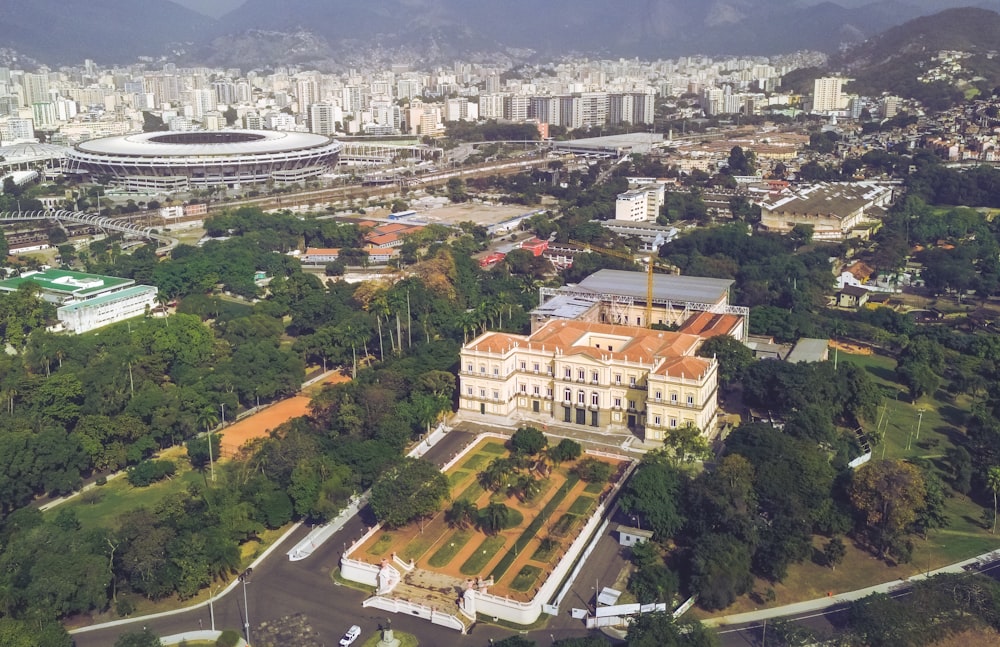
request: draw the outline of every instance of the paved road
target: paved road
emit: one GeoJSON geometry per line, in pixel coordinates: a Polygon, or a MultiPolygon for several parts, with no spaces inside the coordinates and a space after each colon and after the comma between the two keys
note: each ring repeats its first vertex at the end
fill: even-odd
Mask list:
{"type": "MultiPolygon", "coordinates": [[[[379,611],[363,609],[360,604],[368,595],[350,587],[334,585],[330,572],[335,569],[345,544],[362,535],[374,521],[365,509],[309,558],[298,562],[290,562],[284,553],[305,536],[308,528],[301,528],[285,541],[283,545],[255,569],[246,588],[252,632],[262,622],[275,621],[287,615],[303,613],[324,644],[332,646],[349,626],[356,623],[363,628],[362,640],[371,635],[385,617],[376,615],[379,611]]],[[[171,635],[211,625],[208,607],[154,620],[137,620],[126,626],[73,634],[77,647],[106,647],[113,644],[121,633],[146,627],[161,635],[171,635]]],[[[489,638],[500,639],[511,632],[478,625],[469,636],[419,620],[396,614],[392,618],[393,628],[417,634],[425,645],[486,645],[489,638]]],[[[244,622],[244,600],[242,587],[238,586],[230,593],[216,600],[214,606],[217,629],[233,628],[242,631],[244,622]]],[[[473,434],[452,430],[425,457],[442,465],[475,438],[473,434]]]]}

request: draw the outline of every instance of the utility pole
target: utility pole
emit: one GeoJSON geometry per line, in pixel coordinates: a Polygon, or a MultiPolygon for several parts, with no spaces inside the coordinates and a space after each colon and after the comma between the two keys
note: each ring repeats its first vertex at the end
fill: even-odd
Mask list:
{"type": "Polygon", "coordinates": [[[248,607],[248,600],[246,590],[247,581],[252,573],[253,569],[249,568],[239,575],[238,579],[242,583],[244,596],[245,609],[244,618],[244,622],[246,641],[248,645],[251,644],[250,637],[250,625],[248,607]]]}
{"type": "Polygon", "coordinates": [[[921,427],[922,420],[922,416],[924,411],[923,409],[919,409],[918,412],[918,422],[916,430],[916,439],[919,440],[920,427],[921,427]]]}

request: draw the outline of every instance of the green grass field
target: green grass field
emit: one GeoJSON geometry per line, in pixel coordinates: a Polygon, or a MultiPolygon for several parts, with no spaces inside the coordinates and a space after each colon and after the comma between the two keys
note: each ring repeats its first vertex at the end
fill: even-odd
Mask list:
{"type": "Polygon", "coordinates": [[[577,515],[584,516],[588,514],[596,504],[596,499],[586,496],[578,496],[569,509],[569,513],[577,515]]]}
{"type": "Polygon", "coordinates": [[[486,492],[478,482],[473,482],[459,495],[453,500],[460,500],[458,499],[469,501],[474,503],[486,492]]]}
{"type": "Polygon", "coordinates": [[[589,494],[599,494],[607,487],[607,483],[596,482],[587,484],[584,489],[584,493],[589,494]]]}
{"type": "Polygon", "coordinates": [[[450,488],[454,488],[454,487],[462,482],[471,475],[471,472],[463,470],[457,470],[453,472],[448,474],[447,477],[448,483],[450,488]]]}
{"type": "Polygon", "coordinates": [[[405,547],[399,551],[399,555],[404,561],[416,560],[426,553],[433,544],[436,539],[422,534],[407,543],[405,547]]]}
{"type": "Polygon", "coordinates": [[[143,488],[132,487],[124,475],[102,486],[96,487],[46,513],[53,516],[61,510],[70,509],[75,512],[83,529],[106,528],[115,526],[118,517],[124,513],[141,508],[152,509],[169,496],[187,491],[190,485],[205,482],[205,475],[200,472],[190,469],[186,459],[173,456],[179,470],[175,476],[143,488]]]}
{"type": "Polygon", "coordinates": [[[483,452],[477,452],[464,463],[461,467],[462,470],[476,471],[480,470],[488,464],[495,456],[491,454],[481,453],[483,452]]]}
{"type": "Polygon", "coordinates": [[[447,538],[440,548],[429,558],[428,564],[436,568],[440,568],[446,566],[454,557],[468,542],[475,533],[473,530],[469,529],[455,531],[451,536],[447,538]]]}
{"type": "Polygon", "coordinates": [[[474,554],[465,561],[460,568],[460,572],[465,575],[472,576],[479,575],[488,563],[504,545],[506,539],[501,535],[488,536],[479,546],[474,554]]]}
{"type": "Polygon", "coordinates": [[[873,446],[873,458],[934,459],[942,456],[964,432],[960,426],[969,409],[969,400],[964,396],[953,400],[940,389],[932,396],[923,396],[915,402],[909,402],[909,395],[895,379],[895,360],[879,355],[854,355],[839,353],[838,360],[852,363],[865,369],[886,392],[886,397],[877,412],[875,420],[865,422],[863,428],[868,435],[877,441],[873,446]]]}
{"type": "Polygon", "coordinates": [[[392,544],[393,536],[390,534],[383,534],[368,552],[379,557],[384,554],[392,544]]]}
{"type": "Polygon", "coordinates": [[[511,582],[511,588],[516,591],[523,592],[530,590],[537,580],[542,571],[540,568],[525,564],[511,582]]]}
{"type": "MultiPolygon", "coordinates": [[[[399,647],[417,647],[419,642],[414,634],[394,630],[393,635],[399,642],[399,647]]],[[[359,647],[377,647],[383,637],[380,631],[376,631],[359,647]]]]}
{"type": "Polygon", "coordinates": [[[506,447],[502,443],[496,442],[488,442],[478,451],[483,452],[488,454],[501,455],[507,452],[506,447]]]}

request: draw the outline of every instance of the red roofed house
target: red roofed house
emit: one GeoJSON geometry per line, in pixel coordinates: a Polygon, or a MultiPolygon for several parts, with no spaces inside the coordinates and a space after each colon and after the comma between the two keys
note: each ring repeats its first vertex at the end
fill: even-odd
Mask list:
{"type": "Polygon", "coordinates": [[[542,255],[548,248],[549,244],[547,240],[541,240],[537,238],[532,238],[524,241],[520,244],[520,248],[531,251],[533,255],[537,257],[542,255]]]}

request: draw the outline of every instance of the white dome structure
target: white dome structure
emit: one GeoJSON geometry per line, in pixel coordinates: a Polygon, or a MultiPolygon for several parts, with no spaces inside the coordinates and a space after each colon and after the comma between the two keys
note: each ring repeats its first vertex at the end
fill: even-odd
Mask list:
{"type": "Polygon", "coordinates": [[[320,176],[338,162],[343,145],[325,136],[307,133],[253,130],[223,130],[219,131],[173,131],[145,133],[96,139],[80,143],[67,152],[63,170],[68,174],[87,177],[109,176],[112,182],[131,190],[157,190],[168,191],[215,187],[228,187],[272,181],[280,183],[297,182],[320,176]]]}

